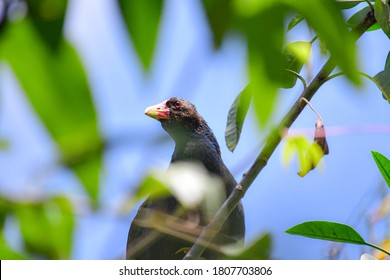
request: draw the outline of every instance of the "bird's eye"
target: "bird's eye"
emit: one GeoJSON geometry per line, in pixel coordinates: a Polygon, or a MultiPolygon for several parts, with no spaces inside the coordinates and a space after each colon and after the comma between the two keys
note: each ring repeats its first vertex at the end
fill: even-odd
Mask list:
{"type": "Polygon", "coordinates": [[[181,106],[182,105],[180,101],[175,101],[174,103],[173,101],[173,106],[177,109],[179,109],[181,106]]]}

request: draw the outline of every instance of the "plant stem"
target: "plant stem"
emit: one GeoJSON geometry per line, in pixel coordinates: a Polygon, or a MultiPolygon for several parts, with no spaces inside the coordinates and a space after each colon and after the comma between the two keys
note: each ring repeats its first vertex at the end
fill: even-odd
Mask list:
{"type": "MultiPolygon", "coordinates": [[[[199,259],[206,248],[203,244],[209,244],[216,234],[220,230],[224,223],[255,179],[266,165],[269,159],[281,141],[286,132],[291,126],[300,114],[306,105],[306,103],[302,103],[300,99],[304,98],[310,100],[327,79],[337,65],[331,57],[314,78],[310,84],[303,89],[302,93],[276,128],[272,130],[266,140],[264,147],[249,170],[245,173],[242,179],[215,215],[209,224],[204,227],[196,242],[187,253],[184,259],[199,259]]],[[[359,25],[353,31],[357,39],[371,26],[376,22],[373,13],[369,12],[359,25]]]]}
{"type": "Polygon", "coordinates": [[[384,249],[373,244],[367,243],[365,243],[366,245],[376,249],[380,251],[381,251],[389,256],[390,256],[390,252],[389,252],[384,249]]]}

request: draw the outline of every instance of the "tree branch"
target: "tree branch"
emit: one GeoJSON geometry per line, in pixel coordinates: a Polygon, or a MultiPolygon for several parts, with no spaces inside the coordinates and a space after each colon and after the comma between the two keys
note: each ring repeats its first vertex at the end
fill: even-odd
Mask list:
{"type": "MultiPolygon", "coordinates": [[[[217,212],[211,221],[202,231],[196,242],[183,259],[199,259],[201,255],[206,248],[203,244],[209,244],[214,237],[215,233],[219,231],[224,223],[255,179],[266,165],[269,159],[281,141],[286,130],[288,130],[300,114],[307,104],[301,102],[302,97],[310,100],[327,79],[336,66],[336,63],[330,58],[307,87],[303,90],[301,94],[289,111],[274,130],[272,130],[266,141],[265,145],[253,164],[233,191],[228,198],[217,212]]],[[[371,10],[360,23],[351,31],[355,33],[357,39],[371,26],[376,22],[373,12],[371,10]]]]}

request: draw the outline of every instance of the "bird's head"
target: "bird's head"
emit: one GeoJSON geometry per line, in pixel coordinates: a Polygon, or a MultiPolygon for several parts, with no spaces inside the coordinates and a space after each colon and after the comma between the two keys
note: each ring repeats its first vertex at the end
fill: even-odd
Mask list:
{"type": "Polygon", "coordinates": [[[180,98],[173,97],[156,105],[146,108],[145,113],[148,116],[160,121],[164,129],[176,140],[180,137],[184,137],[184,136],[198,133],[202,131],[207,125],[204,120],[202,116],[198,113],[194,105],[188,101],[180,98]]]}

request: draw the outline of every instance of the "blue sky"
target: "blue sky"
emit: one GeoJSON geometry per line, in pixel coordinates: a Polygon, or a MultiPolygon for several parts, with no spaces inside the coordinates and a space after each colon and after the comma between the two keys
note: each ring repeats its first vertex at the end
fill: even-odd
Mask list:
{"type": "MultiPolygon", "coordinates": [[[[67,170],[51,168],[56,158],[55,145],[26,100],[20,87],[7,66],[2,65],[1,86],[0,136],[10,140],[12,149],[0,155],[0,168],[3,172],[0,181],[0,190],[14,196],[65,192],[78,202],[78,218],[73,259],[110,259],[123,257],[128,228],[134,213],[119,215],[120,206],[145,173],[152,167],[167,168],[173,149],[173,142],[167,138],[159,123],[145,116],[144,109],[171,96],[178,96],[190,99],[208,122],[220,144],[224,161],[238,181],[259,152],[259,145],[267,132],[259,128],[251,111],[244,126],[241,141],[233,154],[228,151],[223,140],[228,109],[236,96],[246,84],[245,44],[235,33],[227,37],[220,51],[213,50],[209,29],[198,1],[192,0],[185,1],[173,0],[167,1],[151,75],[145,75],[122,22],[117,16],[117,8],[110,0],[72,0],[70,4],[66,25],[66,36],[77,48],[87,71],[99,117],[102,134],[109,138],[124,137],[120,144],[105,154],[101,185],[101,197],[104,207],[99,213],[92,213],[82,205],[84,194],[75,176],[67,170]]],[[[369,151],[375,150],[390,157],[389,135],[390,119],[389,104],[383,100],[378,89],[368,81],[364,80],[364,86],[358,89],[342,78],[337,78],[321,88],[312,101],[313,105],[321,114],[327,129],[330,155],[326,156],[322,170],[314,170],[304,178],[297,176],[297,166],[283,167],[281,160],[281,146],[277,149],[266,167],[256,180],[243,199],[246,215],[248,243],[258,234],[268,231],[273,234],[275,248],[272,256],[283,259],[323,259],[328,242],[285,234],[284,230],[298,223],[310,220],[328,220],[351,224],[365,237],[366,231],[360,214],[371,210],[377,201],[378,185],[383,182],[369,151]],[[361,127],[371,127],[375,125],[384,128],[370,133],[361,131],[361,127]]],[[[382,70],[390,45],[385,35],[379,31],[366,34],[359,44],[359,57],[362,71],[374,75],[382,70]]],[[[277,122],[302,90],[299,85],[294,89],[281,92],[273,121],[277,122]]],[[[291,133],[305,129],[311,139],[316,116],[307,108],[293,125],[291,133]]],[[[289,34],[291,40],[311,40],[306,28],[299,27],[289,34]]],[[[343,257],[357,259],[366,248],[348,245],[343,257]]],[[[10,228],[7,234],[17,247],[17,230],[10,228]]],[[[314,52],[313,69],[322,63],[314,52]]]]}

